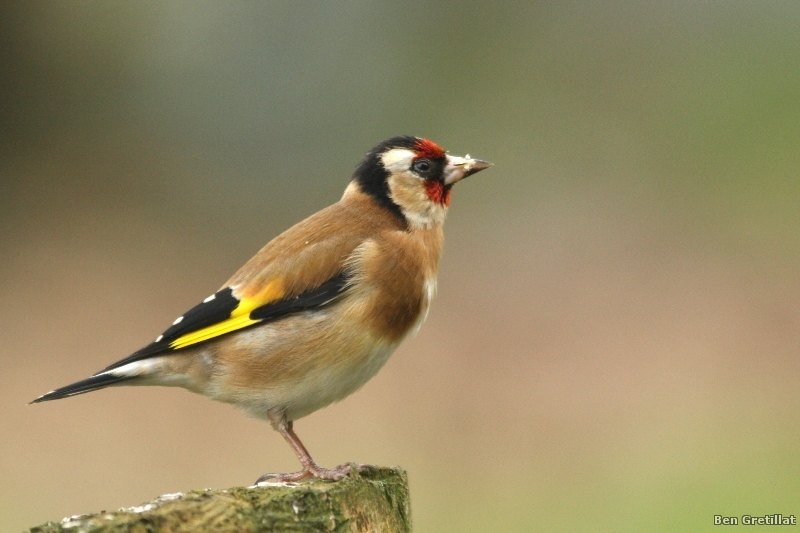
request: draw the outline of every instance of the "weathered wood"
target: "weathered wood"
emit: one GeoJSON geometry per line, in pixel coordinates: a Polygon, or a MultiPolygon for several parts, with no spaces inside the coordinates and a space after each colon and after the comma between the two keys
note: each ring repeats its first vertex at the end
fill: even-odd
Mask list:
{"type": "Polygon", "coordinates": [[[198,490],[183,494],[167,494],[142,505],[117,511],[69,517],[59,523],[49,522],[30,529],[30,533],[82,532],[103,533],[202,532],[206,531],[248,533],[281,531],[300,532],[407,532],[411,530],[410,504],[406,472],[401,469],[377,468],[354,473],[339,482],[311,480],[298,483],[278,483],[246,488],[242,487],[220,490],[198,490]]]}

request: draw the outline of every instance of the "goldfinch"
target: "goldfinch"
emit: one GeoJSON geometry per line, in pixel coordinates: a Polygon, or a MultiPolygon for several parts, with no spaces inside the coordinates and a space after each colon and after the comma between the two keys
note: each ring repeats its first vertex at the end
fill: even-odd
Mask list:
{"type": "Polygon", "coordinates": [[[292,422],[355,392],[377,373],[404,338],[422,325],[435,292],[437,270],[443,242],[443,227],[453,184],[492,165],[485,161],[449,155],[431,140],[400,135],[376,145],[358,165],[341,199],[285,231],[266,245],[218,290],[181,316],[153,342],[89,378],[44,394],[31,403],[64,398],[115,385],[146,385],[177,386],[241,408],[254,417],[268,420],[290,445],[302,465],[301,472],[263,475],[259,480],[296,481],[307,478],[339,480],[350,472],[350,463],[326,470],[315,462],[293,430],[292,422]]]}

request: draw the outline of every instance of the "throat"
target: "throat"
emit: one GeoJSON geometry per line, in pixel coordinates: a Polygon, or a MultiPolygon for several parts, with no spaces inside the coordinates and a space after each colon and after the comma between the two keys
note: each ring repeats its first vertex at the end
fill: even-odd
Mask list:
{"type": "Polygon", "coordinates": [[[431,228],[443,224],[447,210],[447,201],[449,197],[449,187],[435,180],[423,180],[409,175],[397,174],[391,176],[388,181],[391,201],[397,205],[401,210],[409,229],[431,228]]]}
{"type": "Polygon", "coordinates": [[[430,179],[432,180],[426,180],[424,184],[426,193],[430,200],[440,205],[449,206],[451,189],[439,181],[430,179]]]}

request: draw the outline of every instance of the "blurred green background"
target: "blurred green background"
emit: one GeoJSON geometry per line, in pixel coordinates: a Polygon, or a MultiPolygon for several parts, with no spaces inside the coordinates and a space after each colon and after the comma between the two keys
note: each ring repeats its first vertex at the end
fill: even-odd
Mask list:
{"type": "Polygon", "coordinates": [[[362,154],[383,138],[403,133],[429,137],[454,153],[489,159],[496,166],[455,188],[437,296],[425,327],[399,349],[381,373],[356,394],[295,424],[316,459],[328,466],[351,460],[408,468],[414,521],[419,532],[548,531],[712,531],[713,515],[800,514],[800,3],[719,1],[625,2],[196,2],[3,2],[0,18],[0,277],[4,304],[0,310],[0,529],[10,532],[63,516],[138,504],[162,493],[250,484],[263,472],[298,468],[290,449],[267,424],[179,389],[114,389],[43,405],[24,405],[40,394],[89,375],[146,344],[180,314],[214,290],[262,245],[286,227],[338,199],[362,154]]]}

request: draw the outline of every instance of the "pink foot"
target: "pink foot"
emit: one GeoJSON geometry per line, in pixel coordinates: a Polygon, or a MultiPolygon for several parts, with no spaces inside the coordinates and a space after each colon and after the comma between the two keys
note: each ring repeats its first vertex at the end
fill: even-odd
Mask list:
{"type": "Polygon", "coordinates": [[[365,464],[347,463],[338,466],[332,469],[323,468],[313,462],[303,470],[298,472],[290,473],[270,473],[262,475],[256,482],[256,484],[266,481],[271,480],[279,482],[295,482],[311,478],[323,480],[337,481],[349,475],[355,466],[356,471],[360,471],[364,469],[375,468],[374,466],[365,464]]]}

